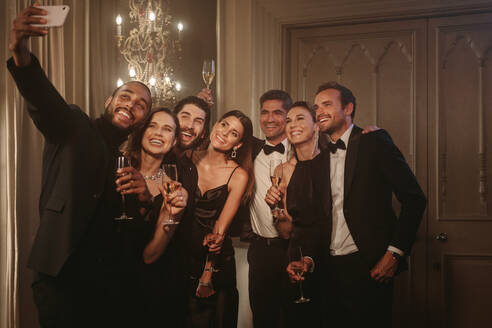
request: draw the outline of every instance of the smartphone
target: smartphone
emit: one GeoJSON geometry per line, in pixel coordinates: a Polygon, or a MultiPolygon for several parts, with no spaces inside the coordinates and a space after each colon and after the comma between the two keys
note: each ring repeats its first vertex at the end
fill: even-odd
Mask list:
{"type": "Polygon", "coordinates": [[[42,27],[58,27],[63,25],[66,18],[70,9],[70,7],[66,5],[57,5],[53,6],[40,6],[36,7],[46,10],[48,12],[47,16],[35,16],[40,17],[47,19],[47,24],[34,24],[31,26],[42,27]]]}

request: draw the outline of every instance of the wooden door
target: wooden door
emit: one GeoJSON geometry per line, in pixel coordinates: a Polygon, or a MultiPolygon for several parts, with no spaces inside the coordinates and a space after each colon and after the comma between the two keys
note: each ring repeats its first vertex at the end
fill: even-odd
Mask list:
{"type": "MultiPolygon", "coordinates": [[[[317,87],[324,82],[334,80],[350,88],[355,94],[357,101],[355,124],[363,127],[370,124],[375,124],[389,131],[416,175],[424,191],[427,191],[427,174],[428,170],[427,143],[427,88],[426,63],[427,43],[426,34],[427,20],[410,20],[405,21],[365,24],[292,29],[287,32],[288,50],[285,66],[285,84],[295,100],[306,100],[312,103],[317,87]]],[[[425,325],[426,273],[426,218],[424,217],[413,251],[409,259],[410,265],[409,271],[400,275],[396,281],[394,315],[395,327],[421,327],[425,325]]]]}
{"type": "Polygon", "coordinates": [[[482,14],[448,18],[430,19],[428,28],[429,42],[429,176],[428,266],[429,270],[428,290],[430,327],[483,327],[490,326],[492,303],[492,197],[489,191],[489,177],[492,167],[492,14],[482,14]]]}

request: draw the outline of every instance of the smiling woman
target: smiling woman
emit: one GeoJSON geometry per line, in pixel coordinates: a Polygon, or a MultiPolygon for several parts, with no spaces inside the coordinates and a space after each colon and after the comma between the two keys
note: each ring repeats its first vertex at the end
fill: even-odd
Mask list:
{"type": "Polygon", "coordinates": [[[277,202],[281,201],[285,210],[278,213],[276,217],[275,226],[280,236],[286,239],[290,238],[292,227],[292,217],[287,204],[287,189],[291,181],[291,177],[298,162],[311,160],[319,154],[318,141],[318,134],[319,128],[316,119],[315,113],[308,103],[300,101],[293,104],[288,111],[286,121],[286,131],[287,137],[294,150],[293,155],[286,163],[282,163],[276,170],[282,170],[282,181],[278,187],[273,185],[266,193],[265,200],[270,206],[274,206],[277,202]]]}
{"type": "Polygon", "coordinates": [[[144,313],[142,320],[143,326],[155,326],[162,322],[163,315],[169,322],[178,323],[184,320],[185,297],[164,298],[163,294],[184,295],[184,281],[180,263],[182,259],[180,243],[175,242],[173,237],[181,225],[174,225],[170,226],[163,224],[172,217],[178,222],[187,201],[187,191],[179,184],[175,184],[177,189],[166,194],[163,189],[163,183],[167,178],[161,167],[166,155],[171,153],[173,148],[179,141],[180,128],[176,115],[168,109],[162,107],[155,110],[144,122],[142,127],[131,135],[124,149],[124,153],[131,160],[131,164],[143,175],[149,191],[154,198],[146,218],[146,234],[142,243],[145,247],[143,253],[143,262],[149,265],[142,265],[140,284],[143,288],[144,297],[141,301],[144,313]]]}

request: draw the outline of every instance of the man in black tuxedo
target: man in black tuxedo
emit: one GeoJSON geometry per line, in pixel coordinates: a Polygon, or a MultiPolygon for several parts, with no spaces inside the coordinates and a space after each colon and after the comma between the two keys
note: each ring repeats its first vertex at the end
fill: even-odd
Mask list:
{"type": "Polygon", "coordinates": [[[131,82],[119,87],[105,102],[105,114],[95,120],[91,119],[77,106],[67,104],[47,78],[35,56],[27,49],[27,40],[32,36],[45,36],[49,31],[32,25],[45,22],[46,11],[34,6],[24,9],[14,21],[9,46],[13,56],[6,64],[20,91],[29,104],[28,111],[33,121],[45,139],[43,162],[42,190],[39,202],[40,222],[27,265],[37,273],[33,285],[33,293],[42,327],[63,327],[136,326],[137,300],[131,301],[138,292],[137,266],[142,253],[138,247],[139,215],[138,206],[151,200],[143,178],[139,172],[129,167],[119,171],[120,178],[116,177],[116,157],[120,154],[118,148],[132,130],[141,124],[150,112],[152,100],[149,89],[141,82],[131,82]],[[121,194],[127,195],[127,211],[136,219],[129,221],[113,221],[121,212],[121,194]]]}
{"type": "MultiPolygon", "coordinates": [[[[313,195],[306,203],[320,210],[313,224],[298,227],[294,222],[293,243],[302,246],[305,255],[310,255],[304,258],[306,272],[315,261],[315,267],[324,272],[321,276],[325,280],[323,286],[327,304],[328,313],[325,319],[330,326],[351,327],[373,326],[391,327],[393,276],[406,265],[404,258],[409,255],[426,205],[426,199],[415,177],[398,149],[386,131],[382,130],[362,135],[362,129],[352,124],[356,107],[356,99],[349,89],[333,81],[320,86],[316,94],[314,107],[320,130],[328,135],[330,140],[325,150],[311,162],[311,180],[305,182],[309,191],[299,193],[298,197],[313,195]],[[393,192],[401,204],[400,215],[396,215],[392,207],[392,196],[393,192]]],[[[295,275],[290,263],[287,270],[292,280],[305,279],[295,275]]]]}

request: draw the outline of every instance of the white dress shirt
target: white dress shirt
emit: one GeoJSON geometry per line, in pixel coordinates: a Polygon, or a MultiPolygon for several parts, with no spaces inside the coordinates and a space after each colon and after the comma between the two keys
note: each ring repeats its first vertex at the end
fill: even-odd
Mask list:
{"type": "MultiPolygon", "coordinates": [[[[275,159],[281,159],[283,163],[286,162],[289,144],[288,140],[284,139],[281,143],[285,146],[285,151],[283,155],[275,151],[267,155],[265,154],[263,148],[259,153],[254,161],[255,189],[250,207],[250,214],[252,229],[254,233],[263,237],[270,238],[278,237],[278,233],[273,223],[273,219],[270,208],[266,202],[265,197],[267,190],[271,187],[272,183],[270,179],[270,160],[275,159]]],[[[274,146],[267,142],[265,143],[268,145],[274,146]]]]}
{"type": "MultiPolygon", "coordinates": [[[[340,255],[346,255],[354,253],[358,251],[358,247],[355,243],[347,225],[343,210],[344,198],[344,180],[345,162],[349,138],[353,128],[353,123],[344,133],[340,139],[345,143],[346,149],[339,149],[334,153],[330,153],[330,175],[332,198],[332,231],[330,249],[330,254],[335,256],[340,255]]],[[[390,245],[387,250],[403,255],[403,251],[390,245]]]]}

